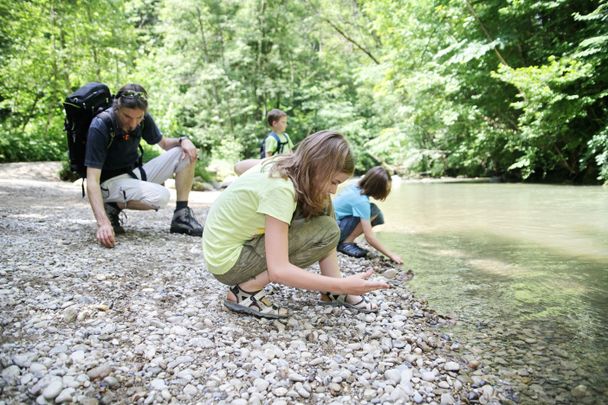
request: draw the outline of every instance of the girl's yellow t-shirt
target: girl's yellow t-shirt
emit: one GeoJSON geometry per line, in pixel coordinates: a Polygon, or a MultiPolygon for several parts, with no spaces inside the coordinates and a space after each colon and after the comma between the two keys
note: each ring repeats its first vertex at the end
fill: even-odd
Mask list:
{"type": "Polygon", "coordinates": [[[294,186],[291,180],[273,177],[269,177],[269,171],[272,163],[265,160],[244,173],[227,188],[213,204],[209,211],[204,228],[202,243],[204,258],[208,270],[214,274],[223,274],[229,271],[238,260],[244,243],[261,234],[265,234],[265,216],[269,215],[290,225],[296,206],[296,195],[294,186]]]}

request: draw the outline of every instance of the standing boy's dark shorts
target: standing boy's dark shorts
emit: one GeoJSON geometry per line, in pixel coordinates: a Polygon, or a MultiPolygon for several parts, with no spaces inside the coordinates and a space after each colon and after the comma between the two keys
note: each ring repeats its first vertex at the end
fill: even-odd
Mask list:
{"type": "MultiPolygon", "coordinates": [[[[342,243],[353,231],[360,222],[360,217],[348,216],[338,220],[338,226],[340,230],[340,236],[339,243],[342,243]]],[[[384,217],[382,211],[374,203],[370,203],[371,213],[371,218],[373,218],[370,225],[375,226],[384,224],[384,217]]]]}

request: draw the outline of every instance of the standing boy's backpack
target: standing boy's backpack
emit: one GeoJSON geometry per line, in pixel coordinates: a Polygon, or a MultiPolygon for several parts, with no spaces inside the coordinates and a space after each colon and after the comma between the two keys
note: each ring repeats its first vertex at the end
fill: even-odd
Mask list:
{"type": "Polygon", "coordinates": [[[63,104],[66,115],[64,127],[66,129],[70,166],[71,170],[76,173],[82,178],[86,177],[86,166],[84,165],[87,139],[89,127],[94,117],[108,108],[112,105],[113,98],[108,87],[104,84],[95,82],[84,85],[66,98],[63,104]]]}
{"type": "MultiPolygon", "coordinates": [[[[284,146],[288,144],[289,142],[289,138],[287,134],[284,134],[285,138],[285,142],[282,142],[277,134],[273,132],[272,132],[268,135],[271,136],[275,139],[277,143],[277,147],[276,154],[279,154],[283,152],[284,146]]],[[[260,159],[264,159],[266,156],[265,146],[266,140],[268,136],[263,139],[262,140],[260,144],[260,159]]]]}

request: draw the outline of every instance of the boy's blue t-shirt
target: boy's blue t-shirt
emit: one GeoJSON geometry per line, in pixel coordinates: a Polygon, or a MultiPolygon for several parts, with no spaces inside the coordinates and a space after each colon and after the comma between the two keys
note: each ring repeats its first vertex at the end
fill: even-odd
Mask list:
{"type": "Polygon", "coordinates": [[[345,186],[343,190],[334,198],[333,203],[334,208],[337,220],[340,220],[345,217],[351,216],[358,217],[365,220],[370,220],[371,216],[371,208],[369,198],[367,195],[361,194],[361,190],[356,182],[345,186]]]}

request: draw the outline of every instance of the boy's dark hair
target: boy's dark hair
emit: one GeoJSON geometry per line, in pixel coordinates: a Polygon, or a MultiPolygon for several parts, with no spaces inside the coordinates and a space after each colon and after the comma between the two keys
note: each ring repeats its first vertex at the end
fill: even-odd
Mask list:
{"type": "Polygon", "coordinates": [[[374,199],[381,200],[385,200],[388,195],[390,194],[392,181],[389,173],[383,166],[377,166],[368,170],[364,177],[360,180],[358,184],[362,194],[373,197],[374,199]]]}
{"type": "Polygon", "coordinates": [[[268,126],[272,126],[274,122],[279,121],[281,117],[287,116],[287,114],[281,110],[277,109],[273,109],[269,112],[268,113],[267,118],[268,126]]]}
{"type": "Polygon", "coordinates": [[[146,111],[148,107],[147,94],[146,90],[141,85],[135,84],[127,84],[120,89],[117,93],[114,100],[113,105],[114,109],[125,108],[140,109],[146,111]]]}

